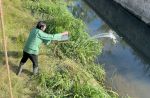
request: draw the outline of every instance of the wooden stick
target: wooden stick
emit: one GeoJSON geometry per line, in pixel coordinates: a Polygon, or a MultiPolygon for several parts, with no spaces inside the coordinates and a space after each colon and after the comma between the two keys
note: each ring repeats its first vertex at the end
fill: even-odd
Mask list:
{"type": "Polygon", "coordinates": [[[7,68],[7,72],[9,84],[9,89],[10,93],[9,91],[10,95],[10,98],[13,98],[12,89],[11,80],[10,76],[10,72],[8,60],[7,47],[7,41],[4,28],[3,14],[2,7],[2,0],[0,0],[0,16],[2,29],[3,39],[4,50],[5,56],[5,61],[7,68]]]}

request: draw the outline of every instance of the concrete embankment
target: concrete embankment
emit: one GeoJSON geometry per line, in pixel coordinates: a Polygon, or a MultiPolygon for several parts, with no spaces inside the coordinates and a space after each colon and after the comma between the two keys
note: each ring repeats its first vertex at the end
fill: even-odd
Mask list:
{"type": "MultiPolygon", "coordinates": [[[[150,26],[148,25],[140,19],[133,13],[124,7],[120,4],[113,0],[83,0],[103,19],[103,20],[115,31],[121,36],[135,49],[141,53],[146,57],[150,59],[150,40],[149,42],[150,34],[150,26]]],[[[134,1],[136,0],[132,0],[134,1]]]]}
{"type": "Polygon", "coordinates": [[[146,23],[148,23],[149,25],[150,21],[150,0],[113,0],[120,4],[125,8],[127,9],[137,16],[146,23]]]}

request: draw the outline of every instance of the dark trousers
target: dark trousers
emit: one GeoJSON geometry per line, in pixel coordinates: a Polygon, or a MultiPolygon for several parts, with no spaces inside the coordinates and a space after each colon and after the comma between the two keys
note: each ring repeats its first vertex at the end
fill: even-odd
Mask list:
{"type": "Polygon", "coordinates": [[[31,60],[33,64],[33,68],[39,67],[38,66],[38,56],[34,54],[30,54],[26,52],[23,51],[23,56],[20,62],[20,64],[22,64],[26,63],[26,62],[29,58],[31,60]]]}

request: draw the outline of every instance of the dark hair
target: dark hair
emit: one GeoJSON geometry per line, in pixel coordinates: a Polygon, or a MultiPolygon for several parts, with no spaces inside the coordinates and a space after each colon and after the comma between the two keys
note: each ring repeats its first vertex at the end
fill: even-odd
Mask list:
{"type": "Polygon", "coordinates": [[[46,23],[43,21],[39,21],[37,24],[36,28],[40,29],[41,30],[45,25],[46,27],[46,23]]]}

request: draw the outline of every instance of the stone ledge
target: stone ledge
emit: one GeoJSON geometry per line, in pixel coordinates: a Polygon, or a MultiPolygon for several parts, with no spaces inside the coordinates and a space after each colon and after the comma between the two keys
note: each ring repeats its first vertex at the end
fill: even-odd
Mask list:
{"type": "Polygon", "coordinates": [[[116,2],[120,4],[125,8],[127,9],[138,17],[143,21],[148,24],[150,24],[150,0],[113,0],[116,2]]]}

